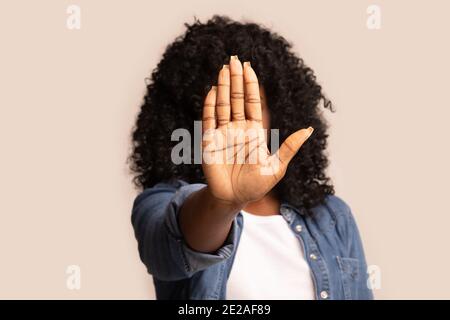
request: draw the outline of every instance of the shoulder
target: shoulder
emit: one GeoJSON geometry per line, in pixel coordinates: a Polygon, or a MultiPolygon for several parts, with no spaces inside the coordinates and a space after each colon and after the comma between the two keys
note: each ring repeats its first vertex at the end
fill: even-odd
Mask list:
{"type": "Polygon", "coordinates": [[[335,195],[327,195],[322,204],[310,209],[310,218],[321,232],[338,232],[342,234],[348,232],[349,228],[353,228],[354,224],[354,220],[351,208],[343,199],[335,195]]]}
{"type": "Polygon", "coordinates": [[[135,199],[133,203],[133,212],[142,209],[147,210],[150,208],[164,208],[172,201],[178,204],[182,203],[190,194],[204,187],[204,184],[197,183],[193,184],[189,184],[183,180],[174,180],[170,181],[166,181],[160,182],[149,188],[144,189],[135,199]]]}
{"type": "Polygon", "coordinates": [[[327,195],[323,204],[331,214],[335,215],[337,217],[343,217],[348,218],[352,215],[350,206],[341,198],[335,195],[327,195]]]}
{"type": "Polygon", "coordinates": [[[144,210],[166,203],[170,200],[179,188],[186,184],[186,183],[180,180],[175,181],[168,181],[160,182],[151,187],[145,189],[140,192],[135,198],[133,204],[133,212],[144,210]]]}

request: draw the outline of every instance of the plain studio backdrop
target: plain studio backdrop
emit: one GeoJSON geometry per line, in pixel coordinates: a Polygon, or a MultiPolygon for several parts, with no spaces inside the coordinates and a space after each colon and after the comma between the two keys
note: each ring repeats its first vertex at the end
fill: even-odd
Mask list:
{"type": "Polygon", "coordinates": [[[195,16],[203,21],[215,14],[224,14],[238,20],[258,22],[272,28],[294,44],[294,49],[316,73],[325,92],[335,105],[337,113],[324,112],[331,125],[329,147],[331,165],[329,169],[339,195],[351,206],[362,234],[368,262],[380,271],[381,287],[373,292],[378,299],[409,298],[450,298],[450,279],[448,190],[450,154],[448,148],[450,108],[448,99],[450,66],[449,58],[450,2],[446,1],[227,1],[6,1],[0,3],[0,195],[0,298],[123,298],[152,299],[154,294],[151,278],[140,261],[130,221],[132,203],[137,193],[132,184],[126,161],[130,148],[130,133],[145,92],[145,80],[160,59],[165,47],[184,31],[183,22],[193,22],[195,16]],[[367,8],[375,3],[381,9],[381,29],[372,30],[367,27],[367,8]],[[72,291],[67,286],[67,268],[71,265],[79,266],[81,271],[81,289],[72,291]],[[81,29],[69,30],[66,25],[69,5],[77,5],[81,10],[81,29]]]}

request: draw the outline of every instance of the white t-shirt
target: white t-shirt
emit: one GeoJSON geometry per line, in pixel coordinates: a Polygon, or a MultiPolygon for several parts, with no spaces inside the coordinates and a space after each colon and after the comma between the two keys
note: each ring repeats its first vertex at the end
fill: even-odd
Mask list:
{"type": "Polygon", "coordinates": [[[244,225],[235,258],[227,284],[226,299],[234,299],[239,300],[246,299],[253,300],[260,299],[264,300],[277,299],[310,300],[315,299],[314,286],[310,269],[305,259],[302,246],[296,236],[292,231],[282,215],[261,216],[241,211],[244,221],[244,225]]]}

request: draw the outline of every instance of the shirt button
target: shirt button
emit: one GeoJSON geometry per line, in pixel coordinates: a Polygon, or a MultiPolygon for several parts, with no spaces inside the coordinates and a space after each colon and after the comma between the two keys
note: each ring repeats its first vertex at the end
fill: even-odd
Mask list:
{"type": "Polygon", "coordinates": [[[326,291],[321,291],[320,295],[322,299],[327,299],[328,297],[328,292],[326,291]]]}
{"type": "Polygon", "coordinates": [[[302,230],[302,226],[299,224],[298,223],[295,227],[295,229],[297,232],[301,232],[302,230]]]}
{"type": "Polygon", "coordinates": [[[315,260],[317,260],[317,256],[315,254],[311,254],[309,255],[310,259],[315,260]]]}

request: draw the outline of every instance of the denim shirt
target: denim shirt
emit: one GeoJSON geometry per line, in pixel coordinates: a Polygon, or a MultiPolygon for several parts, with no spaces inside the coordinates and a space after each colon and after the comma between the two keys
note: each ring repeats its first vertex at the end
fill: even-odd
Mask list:
{"type": "MultiPolygon", "coordinates": [[[[182,204],[190,194],[204,187],[204,184],[188,184],[182,180],[176,183],[160,183],[151,188],[144,190],[135,200],[132,213],[132,223],[138,243],[139,254],[148,271],[153,277],[157,299],[225,299],[228,277],[230,273],[244,224],[242,214],[237,214],[227,238],[222,247],[213,253],[204,253],[193,250],[186,244],[178,223],[178,216],[182,204]]],[[[306,259],[310,267],[315,288],[316,299],[324,300],[345,299],[373,299],[372,293],[368,286],[367,266],[359,233],[350,209],[346,203],[336,196],[329,195],[325,198],[325,203],[311,209],[312,214],[307,216],[301,208],[293,207],[286,203],[281,203],[280,212],[302,245],[306,259]]]]}

